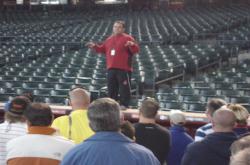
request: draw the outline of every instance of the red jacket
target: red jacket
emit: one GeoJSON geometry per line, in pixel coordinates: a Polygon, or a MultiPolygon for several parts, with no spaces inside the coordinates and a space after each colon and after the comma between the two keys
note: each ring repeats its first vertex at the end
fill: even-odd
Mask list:
{"type": "Polygon", "coordinates": [[[116,68],[116,69],[120,69],[128,71],[132,71],[132,58],[133,54],[135,54],[139,52],[139,47],[137,43],[135,45],[127,47],[125,45],[127,41],[135,41],[134,38],[127,34],[123,33],[123,34],[116,35],[112,35],[105,40],[101,45],[95,45],[94,48],[96,52],[105,54],[106,55],[106,59],[107,69],[116,68]]]}

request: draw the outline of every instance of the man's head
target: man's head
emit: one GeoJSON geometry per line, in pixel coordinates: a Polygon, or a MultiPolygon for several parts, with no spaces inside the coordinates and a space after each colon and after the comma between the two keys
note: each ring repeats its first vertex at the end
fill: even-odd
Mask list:
{"type": "Polygon", "coordinates": [[[171,111],[169,116],[171,125],[181,125],[181,126],[185,124],[186,121],[185,116],[185,115],[182,111],[178,110],[173,110],[171,111]]]}
{"type": "Polygon", "coordinates": [[[96,132],[105,131],[111,131],[115,132],[119,131],[120,127],[121,120],[120,119],[120,107],[118,103],[114,100],[109,98],[100,98],[102,99],[98,99],[92,102],[88,108],[88,113],[89,123],[92,130],[96,132]]]}
{"type": "Polygon", "coordinates": [[[151,119],[155,119],[156,116],[158,111],[160,108],[159,103],[153,98],[145,98],[147,99],[143,100],[141,105],[139,109],[140,113],[140,117],[141,116],[145,118],[151,119]]]}
{"type": "Polygon", "coordinates": [[[17,96],[11,101],[5,104],[9,104],[6,107],[5,112],[5,120],[6,120],[11,123],[22,122],[26,121],[25,120],[23,116],[24,110],[29,106],[30,102],[26,97],[21,96],[17,96]]]}
{"type": "Polygon", "coordinates": [[[125,29],[125,22],[123,21],[115,21],[113,25],[113,34],[116,35],[124,33],[125,29]]]}
{"type": "Polygon", "coordinates": [[[70,89],[69,96],[69,100],[70,98],[69,102],[72,107],[73,110],[80,109],[87,109],[88,105],[89,107],[90,101],[90,96],[89,91],[88,93],[85,89],[78,87],[75,88],[71,90],[70,89]]]}
{"type": "Polygon", "coordinates": [[[246,149],[240,151],[235,155],[231,157],[230,165],[250,165],[250,148],[246,148],[246,149]]]}
{"type": "Polygon", "coordinates": [[[232,111],[225,107],[221,107],[221,108],[215,111],[213,115],[212,120],[213,128],[215,132],[232,132],[236,122],[236,117],[234,113],[232,111]]]}
{"type": "Polygon", "coordinates": [[[238,124],[247,125],[247,121],[249,116],[249,114],[248,110],[241,105],[239,104],[228,104],[227,107],[235,113],[237,120],[237,122],[238,124]]]}
{"type": "Polygon", "coordinates": [[[121,133],[122,133],[126,136],[133,140],[135,140],[135,129],[132,124],[128,121],[124,121],[121,125],[120,127],[121,129],[121,133]]]}
{"type": "Polygon", "coordinates": [[[215,99],[212,99],[207,103],[206,112],[207,115],[209,119],[210,121],[212,117],[214,113],[214,112],[223,106],[227,104],[224,100],[216,98],[213,98],[215,99]]]}
{"type": "Polygon", "coordinates": [[[24,116],[26,117],[29,126],[50,126],[54,118],[53,114],[50,107],[47,104],[43,103],[33,103],[28,106],[28,107],[24,112],[24,116]]]}
{"type": "Polygon", "coordinates": [[[234,155],[240,151],[246,148],[250,148],[250,134],[247,135],[242,137],[237,140],[233,143],[232,144],[230,148],[231,152],[231,155],[234,155]]]}

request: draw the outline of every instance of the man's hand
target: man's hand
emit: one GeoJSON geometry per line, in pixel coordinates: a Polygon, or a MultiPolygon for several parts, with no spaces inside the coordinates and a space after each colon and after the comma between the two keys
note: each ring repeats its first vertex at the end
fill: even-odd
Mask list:
{"type": "Polygon", "coordinates": [[[135,45],[135,42],[131,41],[127,41],[125,45],[125,47],[131,46],[135,45]]]}
{"type": "Polygon", "coordinates": [[[89,42],[84,45],[87,46],[89,48],[93,48],[96,44],[93,42],[89,42]]]}

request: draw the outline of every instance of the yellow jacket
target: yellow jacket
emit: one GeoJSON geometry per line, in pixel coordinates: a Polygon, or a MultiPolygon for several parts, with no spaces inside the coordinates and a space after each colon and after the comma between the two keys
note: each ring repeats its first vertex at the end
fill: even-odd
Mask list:
{"type": "Polygon", "coordinates": [[[87,115],[87,110],[81,109],[79,110],[74,110],[69,116],[67,115],[56,118],[53,122],[52,127],[53,127],[59,130],[60,135],[75,142],[77,144],[81,143],[83,141],[94,134],[94,133],[89,126],[89,123],[87,115]],[[71,117],[71,122],[70,120],[71,117]]]}

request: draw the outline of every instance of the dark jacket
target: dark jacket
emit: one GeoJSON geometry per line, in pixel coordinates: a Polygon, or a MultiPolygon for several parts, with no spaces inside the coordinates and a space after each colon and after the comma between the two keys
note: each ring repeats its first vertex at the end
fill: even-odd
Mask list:
{"type": "Polygon", "coordinates": [[[193,143],[188,146],[186,151],[182,160],[182,165],[227,165],[229,164],[230,156],[230,147],[231,145],[237,138],[236,134],[232,132],[224,133],[223,133],[218,132],[207,135],[207,137],[201,141],[193,143]]]}
{"type": "Polygon", "coordinates": [[[191,136],[187,134],[183,127],[178,125],[175,125],[170,128],[171,138],[171,146],[172,146],[169,153],[167,160],[167,165],[179,165],[181,164],[181,160],[188,145],[189,144],[193,142],[193,140],[191,136]]]}

